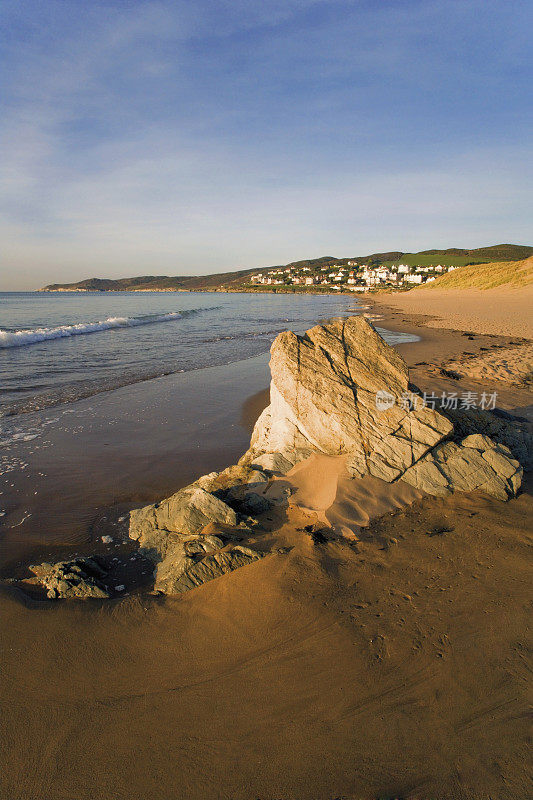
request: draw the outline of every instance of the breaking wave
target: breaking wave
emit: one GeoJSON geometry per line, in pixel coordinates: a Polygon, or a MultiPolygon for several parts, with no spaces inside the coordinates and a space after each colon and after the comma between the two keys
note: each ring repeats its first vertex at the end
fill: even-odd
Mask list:
{"type": "Polygon", "coordinates": [[[101,321],[46,328],[46,327],[31,329],[12,330],[0,329],[0,348],[6,348],[24,346],[50,340],[95,333],[115,329],[125,328],[174,320],[182,318],[188,312],[170,312],[165,314],[141,316],[136,318],[124,317],[110,317],[101,321]]]}

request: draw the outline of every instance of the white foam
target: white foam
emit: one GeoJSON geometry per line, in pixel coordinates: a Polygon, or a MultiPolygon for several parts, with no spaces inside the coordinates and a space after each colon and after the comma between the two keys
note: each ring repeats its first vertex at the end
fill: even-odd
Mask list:
{"type": "Polygon", "coordinates": [[[100,332],[112,329],[132,327],[148,324],[178,319],[182,317],[181,312],[171,312],[163,315],[151,315],[137,318],[121,317],[110,317],[105,320],[89,323],[80,323],[49,328],[24,329],[12,331],[0,329],[0,348],[5,348],[29,345],[45,341],[100,332]]]}

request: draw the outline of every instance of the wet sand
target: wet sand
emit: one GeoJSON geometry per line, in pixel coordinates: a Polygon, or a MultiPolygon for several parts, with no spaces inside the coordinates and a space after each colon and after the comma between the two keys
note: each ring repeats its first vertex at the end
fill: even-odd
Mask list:
{"type": "MultiPolygon", "coordinates": [[[[34,430],[35,438],[25,442],[16,442],[3,449],[2,462],[14,466],[0,477],[0,506],[6,513],[0,520],[0,576],[24,575],[27,562],[65,557],[94,551],[101,535],[114,534],[121,540],[126,530],[105,530],[105,521],[114,522],[132,508],[162,499],[207,472],[221,469],[237,460],[249,444],[249,430],[241,421],[242,404],[253,388],[268,383],[268,353],[258,357],[227,365],[174,375],[126,387],[37,415],[25,415],[24,425],[34,430]]],[[[17,419],[4,420],[4,436],[9,424],[17,425],[17,419]]]]}

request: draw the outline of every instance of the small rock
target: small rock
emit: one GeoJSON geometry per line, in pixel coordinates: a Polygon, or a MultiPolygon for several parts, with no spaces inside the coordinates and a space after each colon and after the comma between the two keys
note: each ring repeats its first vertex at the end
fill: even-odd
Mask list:
{"type": "Polygon", "coordinates": [[[101,599],[110,597],[109,592],[101,582],[102,578],[106,576],[107,572],[96,557],[86,557],[51,564],[46,562],[28,567],[37,577],[40,582],[47,590],[47,597],[51,599],[69,598],[78,599],[96,598],[101,599]]]}

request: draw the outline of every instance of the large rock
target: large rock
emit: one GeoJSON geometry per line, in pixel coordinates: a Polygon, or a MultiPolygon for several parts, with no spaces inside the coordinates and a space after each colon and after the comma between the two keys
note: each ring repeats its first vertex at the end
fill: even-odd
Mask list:
{"type": "Polygon", "coordinates": [[[192,538],[201,532],[209,523],[217,523],[223,526],[236,527],[246,514],[249,499],[254,503],[256,493],[269,482],[267,475],[260,470],[244,465],[232,465],[220,473],[213,473],[203,476],[193,483],[160,502],[130,512],[129,537],[138,541],[148,554],[153,550],[154,561],[165,557],[169,532],[192,538]]]}
{"type": "Polygon", "coordinates": [[[277,337],[271,349],[271,403],[258,419],[253,432],[250,447],[241,462],[283,472],[315,451],[333,455],[346,454],[348,471],[356,478],[369,474],[389,482],[403,478],[432,494],[480,489],[503,499],[515,494],[521,483],[521,469],[516,459],[527,459],[531,440],[530,434],[491,414],[470,412],[441,413],[419,402],[411,409],[406,401],[417,389],[409,384],[408,369],[402,357],[382,339],[369,322],[362,317],[353,317],[313,328],[302,337],[287,331],[277,337]],[[493,432],[498,446],[485,435],[478,440],[479,447],[469,444],[468,434],[493,432]]]}
{"type": "Polygon", "coordinates": [[[530,424],[526,419],[516,417],[500,409],[488,411],[477,408],[471,409],[463,409],[459,408],[447,410],[443,412],[453,423],[455,437],[459,439],[474,433],[479,433],[489,437],[495,442],[503,445],[509,449],[514,459],[518,460],[525,470],[533,469],[533,438],[530,424]]]}
{"type": "Polygon", "coordinates": [[[386,343],[363,317],[352,317],[311,329],[303,337],[287,331],[277,337],[271,349],[271,403],[256,423],[245,462],[266,465],[265,454],[277,454],[291,464],[315,451],[333,455],[348,454],[349,469],[354,476],[370,474],[388,481],[394,480],[452,432],[454,425],[444,416],[431,408],[405,409],[399,403],[409,392],[408,369],[402,357],[386,343]],[[396,401],[386,408],[388,396],[396,401]],[[379,393],[383,394],[379,408],[379,393]]]}
{"type": "Polygon", "coordinates": [[[167,559],[159,565],[156,571],[155,589],[166,594],[178,594],[197,587],[222,575],[247,565],[261,558],[263,554],[250,548],[238,545],[225,550],[220,550],[211,553],[195,561],[193,559],[184,569],[182,563],[178,568],[167,559]]]}
{"type": "Polygon", "coordinates": [[[170,497],[158,503],[131,512],[130,519],[130,536],[133,529],[137,534],[135,538],[152,529],[156,529],[185,534],[194,534],[201,530],[211,521],[232,525],[237,524],[236,513],[232,508],[196,483],[179,491],[170,497]]]}

